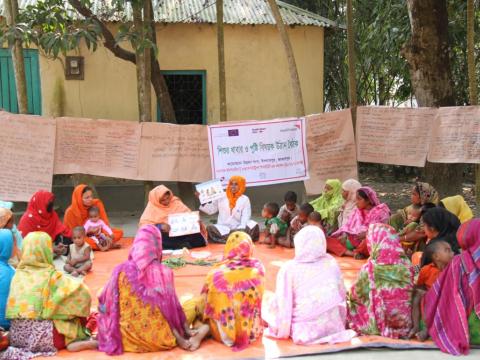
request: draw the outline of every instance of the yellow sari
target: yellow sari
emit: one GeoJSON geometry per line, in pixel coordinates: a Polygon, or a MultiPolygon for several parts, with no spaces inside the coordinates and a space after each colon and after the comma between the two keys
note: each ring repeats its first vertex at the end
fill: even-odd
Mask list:
{"type": "Polygon", "coordinates": [[[43,232],[32,232],[27,235],[23,242],[23,254],[11,283],[10,292],[7,304],[6,315],[8,319],[19,319],[52,320],[57,331],[65,336],[66,344],[79,340],[87,338],[85,331],[80,322],[80,318],[87,318],[90,313],[91,297],[87,288],[81,281],[73,279],[56,270],[53,263],[52,240],[48,234],[43,232]]]}
{"type": "Polygon", "coordinates": [[[243,232],[234,232],[229,237],[225,246],[223,262],[219,263],[207,275],[206,282],[202,291],[205,297],[204,320],[209,322],[212,334],[215,339],[236,350],[242,350],[261,336],[263,329],[261,321],[261,305],[264,289],[264,267],[258,260],[252,257],[254,245],[249,235],[243,232]]]}

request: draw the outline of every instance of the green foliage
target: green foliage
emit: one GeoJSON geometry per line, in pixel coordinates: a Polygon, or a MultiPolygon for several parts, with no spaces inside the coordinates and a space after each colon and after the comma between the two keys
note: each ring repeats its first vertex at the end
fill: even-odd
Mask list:
{"type": "MultiPolygon", "coordinates": [[[[408,65],[400,52],[410,35],[410,26],[406,2],[402,0],[353,0],[354,12],[354,23],[356,39],[356,56],[357,96],[359,104],[397,105],[413,98],[413,90],[411,86],[408,65]]],[[[333,110],[348,107],[348,87],[346,30],[331,30],[327,29],[325,40],[325,82],[324,86],[325,100],[325,108],[333,110]]],[[[466,57],[466,2],[448,0],[450,46],[456,102],[460,105],[468,104],[468,77],[466,57]]],[[[346,0],[284,0],[289,3],[311,11],[342,24],[346,24],[345,15],[346,0]]],[[[480,22],[480,7],[476,8],[476,23],[480,22]]],[[[480,81],[480,69],[477,60],[477,77],[480,81]]],[[[476,51],[479,51],[480,43],[476,42],[476,51]]]]}
{"type": "MultiPolygon", "coordinates": [[[[21,40],[25,46],[35,45],[43,50],[49,55],[56,58],[61,54],[65,55],[70,51],[77,49],[83,41],[89,50],[95,51],[103,39],[101,24],[97,19],[82,16],[68,1],[60,0],[41,0],[20,10],[16,26],[11,28],[4,24],[0,24],[0,42],[5,42],[11,45],[17,39],[21,40]]],[[[140,32],[150,33],[151,29],[146,26],[142,29],[136,29],[127,17],[127,7],[134,6],[143,6],[144,0],[134,0],[130,1],[120,0],[113,0],[112,2],[103,6],[99,15],[99,20],[114,17],[122,23],[114,37],[117,44],[127,41],[137,51],[142,51],[146,48],[152,48],[156,52],[157,48],[154,42],[141,36],[140,32]]],[[[79,0],[80,4],[88,9],[92,9],[92,2],[88,0],[79,0]]]]}

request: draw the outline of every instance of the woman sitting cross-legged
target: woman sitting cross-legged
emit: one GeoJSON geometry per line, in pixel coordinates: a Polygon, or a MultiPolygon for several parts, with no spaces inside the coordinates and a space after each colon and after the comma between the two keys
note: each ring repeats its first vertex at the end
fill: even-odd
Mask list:
{"type": "Polygon", "coordinates": [[[326,240],[323,232],[318,226],[305,226],[295,237],[295,258],[289,261],[282,266],[277,276],[275,296],[269,304],[264,304],[263,318],[268,324],[266,335],[281,339],[292,338],[294,343],[304,345],[312,344],[345,342],[351,340],[355,335],[354,331],[345,329],[346,319],[346,293],[341,272],[336,260],[326,253],[326,240]],[[319,281],[318,274],[323,278],[319,281]]]}
{"type": "Polygon", "coordinates": [[[24,238],[22,257],[11,283],[9,296],[7,304],[6,316],[10,321],[10,346],[5,352],[0,354],[0,359],[21,359],[42,356],[54,356],[57,351],[66,347],[69,351],[75,351],[97,348],[97,342],[89,339],[87,328],[87,318],[90,314],[91,298],[88,288],[81,282],[66,275],[56,270],[53,262],[52,239],[46,232],[31,232],[24,238]]]}
{"type": "Polygon", "coordinates": [[[192,329],[186,322],[186,316],[175,293],[173,273],[171,269],[162,264],[162,243],[161,234],[157,227],[150,225],[144,225],[138,231],[127,261],[117,266],[99,298],[98,334],[99,350],[111,355],[118,355],[124,352],[153,352],[172,349],[177,345],[186,350],[192,351],[198,349],[202,340],[208,333],[209,329],[207,325],[203,325],[196,329],[192,329]]]}

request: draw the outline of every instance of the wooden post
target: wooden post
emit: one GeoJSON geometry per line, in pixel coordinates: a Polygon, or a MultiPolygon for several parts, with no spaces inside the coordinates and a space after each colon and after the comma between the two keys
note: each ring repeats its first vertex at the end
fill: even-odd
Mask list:
{"type": "Polygon", "coordinates": [[[355,61],[355,55],[354,40],[355,38],[353,20],[353,11],[352,0],[347,0],[347,38],[348,60],[348,72],[349,94],[349,103],[352,115],[353,128],[356,132],[356,111],[357,101],[356,84],[355,61]]]}
{"type": "MultiPolygon", "coordinates": [[[[19,113],[24,114],[28,114],[28,102],[26,85],[25,68],[22,45],[21,41],[17,39],[14,42],[11,48],[11,52],[16,88],[18,107],[19,113]]],[[[4,3],[6,20],[9,27],[16,27],[16,19],[19,13],[18,0],[5,0],[4,3]]]]}
{"type": "Polygon", "coordinates": [[[224,28],[223,5],[223,0],[216,0],[217,24],[217,39],[218,65],[219,87],[220,111],[220,121],[222,122],[227,121],[227,111],[226,88],[225,61],[224,36],[224,28]]]}
{"type": "Polygon", "coordinates": [[[288,63],[295,103],[297,116],[305,116],[305,111],[300,82],[297,68],[293,51],[288,34],[279,9],[276,0],[268,0],[272,13],[284,47],[288,63]]]}

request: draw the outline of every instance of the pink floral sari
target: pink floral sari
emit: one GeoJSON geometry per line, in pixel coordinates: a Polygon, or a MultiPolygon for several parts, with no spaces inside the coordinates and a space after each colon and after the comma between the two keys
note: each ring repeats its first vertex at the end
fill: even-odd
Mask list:
{"type": "Polygon", "coordinates": [[[395,230],[387,224],[374,224],[369,227],[367,235],[367,244],[370,256],[367,262],[361,269],[357,281],[351,290],[348,307],[348,320],[351,328],[361,334],[366,335],[379,335],[392,338],[401,338],[407,336],[412,325],[411,314],[411,299],[414,282],[414,272],[412,264],[405,254],[395,230]]]}
{"type": "Polygon", "coordinates": [[[349,341],[356,335],[354,331],[345,329],[346,321],[346,294],[340,269],[335,259],[326,253],[326,240],[323,231],[315,226],[306,226],[295,237],[295,258],[283,265],[277,276],[276,290],[275,295],[270,304],[264,303],[263,319],[269,324],[266,335],[273,337],[285,339],[291,337],[294,343],[304,345],[326,343],[335,343],[349,341]],[[322,279],[320,282],[317,274],[321,274],[322,279]]]}
{"type": "Polygon", "coordinates": [[[117,266],[114,270],[110,279],[99,298],[98,333],[99,350],[111,355],[118,355],[123,353],[122,339],[119,322],[120,318],[119,307],[119,276],[123,271],[133,291],[145,304],[159,309],[171,328],[177,330],[180,334],[184,333],[183,325],[185,321],[185,315],[175,292],[172,270],[162,264],[162,242],[160,230],[153,225],[144,225],[138,231],[127,261],[117,266]]]}

